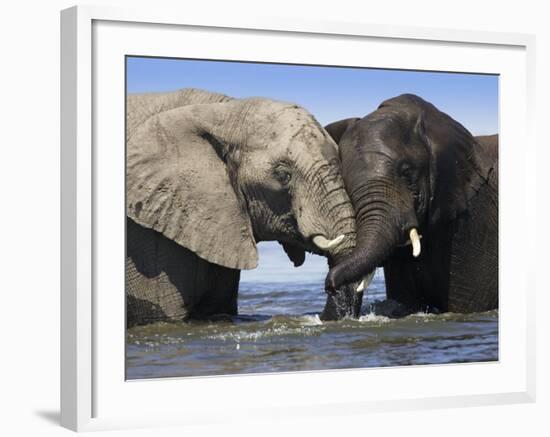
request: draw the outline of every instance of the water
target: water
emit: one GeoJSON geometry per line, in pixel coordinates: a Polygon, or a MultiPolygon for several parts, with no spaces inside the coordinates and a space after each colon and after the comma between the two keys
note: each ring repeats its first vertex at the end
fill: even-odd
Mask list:
{"type": "Polygon", "coordinates": [[[382,272],[377,272],[364,300],[362,316],[359,320],[347,319],[335,322],[322,322],[318,316],[325,303],[323,283],[327,268],[324,258],[309,256],[304,267],[293,269],[277,244],[261,245],[260,258],[263,266],[251,272],[243,272],[239,297],[239,315],[231,320],[174,324],[162,323],[129,329],[127,335],[127,379],[234,374],[432,364],[490,361],[498,360],[498,311],[462,315],[449,313],[439,315],[419,313],[399,319],[392,319],[372,313],[372,304],[385,298],[384,284],[382,272]]]}

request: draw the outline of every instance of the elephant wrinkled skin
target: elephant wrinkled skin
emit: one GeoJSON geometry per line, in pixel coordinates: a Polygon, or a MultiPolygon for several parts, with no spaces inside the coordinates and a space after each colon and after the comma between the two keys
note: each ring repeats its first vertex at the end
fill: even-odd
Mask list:
{"type": "Polygon", "coordinates": [[[373,112],[362,119],[352,118],[330,124],[325,127],[339,145],[345,185],[356,211],[357,248],[353,255],[330,270],[326,280],[326,288],[330,290],[356,280],[379,266],[384,266],[387,297],[404,304],[414,311],[429,309],[457,312],[483,311],[498,308],[498,135],[474,138],[463,126],[418,96],[406,94],[385,101],[373,112]]]}
{"type": "MultiPolygon", "coordinates": [[[[224,95],[186,88],[173,93],[129,95],[127,102],[127,263],[126,271],[127,321],[128,326],[163,320],[185,320],[191,317],[208,317],[220,314],[236,315],[240,270],[257,266],[257,241],[278,240],[295,266],[304,263],[305,250],[326,255],[333,267],[355,247],[355,225],[354,212],[342,181],[337,147],[333,140],[308,112],[297,105],[260,98],[234,99],[224,95]]],[[[358,313],[357,298],[352,288],[343,287],[335,296],[329,296],[323,316],[327,318],[341,317],[342,302],[348,307],[343,311],[358,313]]]]}

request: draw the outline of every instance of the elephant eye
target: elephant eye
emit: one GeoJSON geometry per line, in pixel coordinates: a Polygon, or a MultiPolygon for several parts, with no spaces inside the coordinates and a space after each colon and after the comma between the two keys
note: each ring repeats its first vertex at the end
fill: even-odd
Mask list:
{"type": "Polygon", "coordinates": [[[285,187],[287,187],[291,181],[292,177],[290,171],[285,167],[277,167],[275,170],[275,176],[278,181],[285,187]]]}
{"type": "Polygon", "coordinates": [[[412,165],[412,164],[407,161],[403,162],[399,165],[399,174],[409,183],[410,183],[414,182],[415,176],[415,171],[412,165]]]}
{"type": "Polygon", "coordinates": [[[283,171],[279,173],[278,177],[280,181],[283,185],[287,185],[290,183],[291,179],[291,175],[290,173],[286,171],[283,171]]]}

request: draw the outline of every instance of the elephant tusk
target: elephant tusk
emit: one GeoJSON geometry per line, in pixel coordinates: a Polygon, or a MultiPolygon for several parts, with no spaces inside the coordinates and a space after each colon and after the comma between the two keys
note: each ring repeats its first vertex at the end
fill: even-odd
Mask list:
{"type": "Polygon", "coordinates": [[[328,239],[321,235],[315,235],[317,236],[313,237],[313,242],[318,248],[322,250],[327,251],[339,245],[344,239],[344,235],[341,235],[332,240],[328,240],[328,239]]]}
{"type": "MultiPolygon", "coordinates": [[[[403,244],[398,246],[401,247],[405,247],[411,245],[412,243],[410,239],[409,239],[403,244]]],[[[419,235],[419,239],[421,239],[424,237],[421,235],[419,235]]]]}
{"type": "Polygon", "coordinates": [[[368,287],[374,276],[375,272],[375,270],[372,271],[372,272],[365,276],[363,278],[358,286],[356,290],[357,294],[363,291],[368,287]]]}
{"type": "Polygon", "coordinates": [[[409,233],[410,240],[412,244],[412,254],[415,258],[419,256],[421,252],[421,249],[420,236],[419,236],[416,228],[412,228],[409,233]]]}

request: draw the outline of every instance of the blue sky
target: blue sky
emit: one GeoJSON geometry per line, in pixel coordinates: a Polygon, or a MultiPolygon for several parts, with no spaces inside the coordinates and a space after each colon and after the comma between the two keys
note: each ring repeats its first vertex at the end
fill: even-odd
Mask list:
{"type": "Polygon", "coordinates": [[[164,91],[170,91],[187,87],[193,87],[224,93],[233,97],[247,97],[258,96],[293,102],[305,107],[324,125],[334,121],[353,116],[362,117],[375,109],[383,100],[404,93],[418,94],[460,122],[475,135],[496,133],[498,129],[498,76],[488,75],[351,68],[202,61],[175,59],[129,57],[127,61],[127,88],[129,93],[164,91]]]}
{"type": "MultiPolygon", "coordinates": [[[[429,101],[461,123],[475,135],[498,133],[498,76],[485,75],[350,68],[203,61],[174,59],[128,57],[127,62],[127,89],[128,93],[171,91],[188,87],[199,88],[222,93],[239,98],[258,96],[297,103],[307,109],[324,125],[347,117],[361,117],[373,111],[383,100],[404,93],[414,93],[429,101]]],[[[241,281],[297,281],[308,278],[318,280],[321,284],[327,269],[326,258],[308,254],[304,267],[294,269],[278,243],[268,242],[259,244],[260,258],[259,267],[251,271],[242,271],[241,281]]]]}

